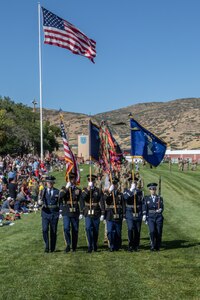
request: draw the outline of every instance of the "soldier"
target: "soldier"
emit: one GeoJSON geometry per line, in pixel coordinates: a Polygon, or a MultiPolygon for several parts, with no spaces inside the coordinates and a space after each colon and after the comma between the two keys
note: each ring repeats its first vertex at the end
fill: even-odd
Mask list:
{"type": "Polygon", "coordinates": [[[143,193],[140,186],[140,183],[136,177],[135,178],[134,183],[132,180],[132,176],[129,180],[130,184],[130,188],[125,190],[123,194],[123,198],[125,203],[125,216],[127,224],[128,230],[128,238],[129,244],[128,251],[132,252],[133,251],[138,251],[140,242],[141,225],[142,221],[142,211],[143,197],[143,193]]]}
{"type": "Polygon", "coordinates": [[[100,192],[102,192],[103,183],[102,176],[99,172],[97,175],[97,178],[95,186],[98,188],[99,188],[100,192]]]}
{"type": "Polygon", "coordinates": [[[163,198],[157,195],[156,193],[157,187],[157,183],[150,183],[146,186],[149,188],[150,194],[150,195],[145,197],[144,199],[143,208],[143,221],[148,224],[149,230],[151,247],[150,250],[155,251],[153,250],[159,251],[160,249],[162,237],[163,221],[163,217],[162,213],[164,208],[163,202],[163,198]]]}
{"type": "Polygon", "coordinates": [[[81,201],[81,209],[83,212],[83,216],[81,213],[80,216],[80,220],[81,218],[82,220],[84,214],[85,218],[85,225],[86,233],[88,244],[88,251],[86,252],[90,253],[94,250],[96,253],[97,249],[97,243],[98,239],[99,229],[100,220],[103,221],[103,217],[104,213],[101,209],[101,202],[100,204],[101,196],[101,191],[95,185],[96,176],[94,175],[87,175],[88,181],[88,186],[82,190],[81,201]]]}
{"type": "Polygon", "coordinates": [[[107,226],[107,235],[109,242],[109,249],[111,252],[116,251],[118,251],[121,247],[122,242],[121,237],[123,215],[123,204],[122,195],[119,191],[118,188],[118,184],[119,180],[115,177],[110,187],[109,188],[104,190],[104,193],[102,197],[102,206],[105,206],[105,218],[107,226]]]}
{"type": "Polygon", "coordinates": [[[63,218],[64,236],[66,244],[66,248],[65,251],[66,253],[70,252],[71,246],[72,244],[72,251],[75,252],[77,247],[78,237],[79,223],[80,207],[79,209],[80,201],[81,191],[76,185],[76,177],[74,173],[70,173],[69,176],[69,180],[67,183],[66,187],[63,187],[60,191],[59,195],[60,209],[61,209],[63,218]],[[70,225],[72,229],[71,235],[70,232],[70,225]]]}
{"type": "Polygon", "coordinates": [[[128,182],[129,174],[127,173],[123,173],[121,177],[120,178],[120,191],[123,193],[128,187],[128,182]]]}
{"type": "Polygon", "coordinates": [[[55,188],[54,187],[55,179],[57,179],[53,176],[48,176],[50,177],[46,177],[47,187],[43,190],[42,199],[43,205],[41,214],[42,218],[42,225],[43,237],[45,244],[45,252],[53,252],[55,251],[57,235],[57,227],[59,216],[59,202],[58,204],[59,190],[55,188]],[[49,227],[50,229],[50,243],[49,240],[49,227]]]}
{"type": "MultiPolygon", "coordinates": [[[[139,189],[143,189],[144,187],[144,181],[139,172],[136,171],[135,174],[135,178],[137,182],[137,188],[139,189]]],[[[131,175],[130,179],[132,177],[131,175]]]]}

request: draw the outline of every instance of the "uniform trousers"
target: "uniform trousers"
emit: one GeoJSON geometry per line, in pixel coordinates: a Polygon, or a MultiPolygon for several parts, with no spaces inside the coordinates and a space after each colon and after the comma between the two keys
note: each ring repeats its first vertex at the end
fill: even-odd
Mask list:
{"type": "Polygon", "coordinates": [[[43,240],[44,238],[45,246],[46,250],[49,250],[49,247],[52,253],[55,250],[57,237],[57,227],[59,216],[60,215],[56,212],[57,213],[45,213],[43,210],[42,213],[42,222],[43,240]],[[49,240],[49,227],[50,229],[50,243],[49,240]]]}
{"type": "Polygon", "coordinates": [[[63,222],[64,232],[65,240],[68,246],[70,247],[72,243],[72,249],[76,251],[78,239],[79,220],[79,218],[77,217],[70,217],[66,215],[64,216],[63,217],[63,222]],[[71,233],[70,235],[70,226],[72,230],[71,233]]]}
{"type": "Polygon", "coordinates": [[[148,217],[148,223],[150,238],[151,245],[151,249],[154,249],[159,250],[160,248],[162,238],[163,220],[163,216],[161,215],[155,214],[151,216],[150,214],[148,217]]]}
{"type": "Polygon", "coordinates": [[[135,218],[131,217],[133,218],[127,218],[126,220],[128,229],[128,233],[129,247],[130,247],[136,250],[138,249],[140,243],[140,239],[141,225],[142,221],[141,218],[135,218]]]}
{"type": "Polygon", "coordinates": [[[88,249],[96,251],[97,249],[97,245],[99,230],[100,218],[90,217],[86,216],[88,217],[85,217],[85,225],[87,238],[88,244],[88,249]]]}
{"type": "Polygon", "coordinates": [[[112,250],[119,250],[120,247],[121,249],[121,245],[122,241],[121,238],[122,224],[122,220],[117,220],[119,221],[110,220],[112,221],[106,221],[107,223],[107,235],[109,242],[111,251],[112,250]]]}

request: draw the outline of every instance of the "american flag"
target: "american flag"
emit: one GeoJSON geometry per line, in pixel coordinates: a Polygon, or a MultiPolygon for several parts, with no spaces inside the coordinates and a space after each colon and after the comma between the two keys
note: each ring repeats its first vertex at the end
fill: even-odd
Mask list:
{"type": "Polygon", "coordinates": [[[71,171],[72,171],[75,173],[76,177],[76,183],[79,184],[80,182],[80,175],[78,165],[76,160],[72,152],[68,143],[66,134],[63,122],[61,119],[60,125],[61,131],[61,135],[63,142],[64,152],[64,156],[66,164],[66,177],[68,176],[71,171]]]}
{"type": "Polygon", "coordinates": [[[94,59],[96,56],[96,43],[94,40],[90,39],[83,33],[73,25],[67,21],[59,17],[46,9],[42,7],[43,17],[44,41],[44,43],[68,49],[75,54],[81,55],[86,57],[90,59],[94,64],[94,59]]]}

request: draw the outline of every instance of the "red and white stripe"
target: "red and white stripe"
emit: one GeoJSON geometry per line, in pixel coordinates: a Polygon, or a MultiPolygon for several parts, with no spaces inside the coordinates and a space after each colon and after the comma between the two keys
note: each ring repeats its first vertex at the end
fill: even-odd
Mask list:
{"type": "Polygon", "coordinates": [[[43,26],[44,30],[44,43],[68,49],[69,50],[75,54],[85,56],[94,62],[93,60],[96,56],[96,43],[94,40],[90,39],[84,34],[70,23],[66,21],[64,21],[65,30],[58,29],[53,27],[43,26]]]}

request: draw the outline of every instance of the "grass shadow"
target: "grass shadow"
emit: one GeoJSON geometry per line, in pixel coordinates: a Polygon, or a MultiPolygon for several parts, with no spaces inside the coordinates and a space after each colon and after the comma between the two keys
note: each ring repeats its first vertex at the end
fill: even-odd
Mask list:
{"type": "Polygon", "coordinates": [[[200,242],[192,242],[185,240],[173,240],[171,241],[163,241],[162,244],[162,248],[167,249],[174,249],[185,248],[189,248],[194,247],[200,245],[200,242]]]}

